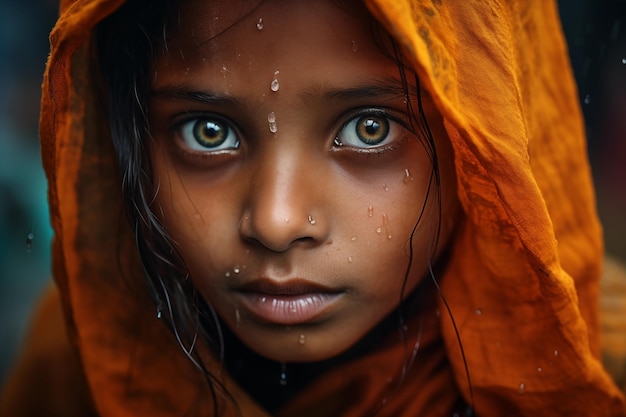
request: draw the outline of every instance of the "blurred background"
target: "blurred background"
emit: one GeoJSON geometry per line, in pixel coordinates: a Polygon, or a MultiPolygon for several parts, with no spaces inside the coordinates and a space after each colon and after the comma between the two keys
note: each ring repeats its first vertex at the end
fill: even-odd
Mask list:
{"type": "MultiPolygon", "coordinates": [[[[51,236],[46,203],[46,182],[40,160],[37,130],[41,79],[48,51],[48,37],[57,13],[57,2],[50,0],[0,0],[0,376],[0,385],[18,349],[36,299],[50,279],[50,242],[51,236]]],[[[579,87],[580,100],[586,119],[590,156],[596,182],[599,212],[604,225],[607,252],[626,263],[626,0],[560,0],[560,10],[564,29],[570,48],[570,55],[579,87]]]]}

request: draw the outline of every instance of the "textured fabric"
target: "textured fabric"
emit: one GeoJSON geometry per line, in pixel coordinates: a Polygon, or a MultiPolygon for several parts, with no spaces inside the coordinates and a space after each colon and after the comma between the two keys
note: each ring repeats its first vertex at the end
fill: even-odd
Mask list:
{"type": "MultiPolygon", "coordinates": [[[[408,322],[410,330],[423,332],[418,358],[401,385],[389,377],[397,374],[406,352],[400,341],[388,341],[378,351],[327,373],[282,408],[280,416],[366,416],[377,410],[379,416],[449,415],[461,396],[481,417],[510,416],[626,416],[625,400],[599,362],[598,283],[603,249],[585,149],[583,123],[554,3],[546,0],[366,0],[367,6],[397,40],[442,114],[454,150],[459,198],[465,215],[452,245],[449,263],[442,278],[442,289],[458,329],[463,351],[443,300],[432,294],[440,305],[422,319],[408,322]]],[[[131,416],[212,415],[214,408],[204,379],[182,353],[168,327],[155,318],[155,310],[143,288],[143,279],[129,228],[125,223],[114,155],[94,93],[98,84],[89,41],[93,26],[119,6],[120,0],[62,1],[61,16],[51,36],[51,53],[44,80],[41,120],[42,153],[49,184],[52,224],[54,229],[53,270],[71,344],[76,350],[95,410],[102,416],[131,416]]],[[[214,362],[208,367],[223,380],[245,416],[267,416],[214,362]]],[[[222,415],[238,415],[228,401],[219,401],[222,415]]]]}

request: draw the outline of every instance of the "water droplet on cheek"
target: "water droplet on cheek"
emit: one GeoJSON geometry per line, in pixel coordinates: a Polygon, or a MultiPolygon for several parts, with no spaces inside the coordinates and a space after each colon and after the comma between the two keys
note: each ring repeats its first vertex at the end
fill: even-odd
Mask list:
{"type": "Polygon", "coordinates": [[[260,31],[264,29],[263,19],[261,18],[260,17],[256,24],[257,31],[258,30],[260,31]]]}
{"type": "Polygon", "coordinates": [[[383,214],[382,220],[385,233],[388,239],[392,239],[392,236],[390,228],[390,224],[388,216],[385,214],[383,214]]]}
{"type": "Polygon", "coordinates": [[[298,339],[298,343],[301,345],[304,345],[306,343],[306,339],[304,334],[300,334],[298,339]]]}
{"type": "Polygon", "coordinates": [[[410,172],[408,168],[407,169],[406,167],[404,176],[403,181],[404,184],[408,184],[413,181],[413,177],[410,172]]]}

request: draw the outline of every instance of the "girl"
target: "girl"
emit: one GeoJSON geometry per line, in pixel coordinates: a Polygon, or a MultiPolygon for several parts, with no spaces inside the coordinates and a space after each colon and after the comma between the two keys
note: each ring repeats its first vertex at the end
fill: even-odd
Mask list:
{"type": "Polygon", "coordinates": [[[626,415],[624,399],[600,365],[596,297],[601,247],[578,107],[553,4],[543,1],[528,2],[354,1],[128,1],[93,1],[63,4],[44,83],[41,132],[56,237],[54,273],[72,347],[78,354],[80,372],[73,383],[88,387],[86,397],[71,410],[79,415],[376,416],[626,415]]]}

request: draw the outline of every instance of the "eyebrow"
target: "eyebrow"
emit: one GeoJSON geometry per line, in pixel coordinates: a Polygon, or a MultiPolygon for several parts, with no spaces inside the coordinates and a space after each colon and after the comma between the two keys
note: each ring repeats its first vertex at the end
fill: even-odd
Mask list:
{"type": "MultiPolygon", "coordinates": [[[[391,98],[404,97],[407,93],[410,98],[416,96],[416,90],[417,86],[410,83],[404,84],[401,80],[395,79],[377,80],[371,83],[343,88],[329,88],[325,83],[321,83],[299,94],[303,103],[308,105],[316,102],[346,100],[345,101],[380,97],[391,98]]],[[[192,102],[200,104],[225,105],[236,107],[252,107],[249,99],[239,96],[227,95],[205,90],[197,90],[192,87],[182,86],[167,86],[150,91],[150,96],[154,98],[192,102]]]]}

